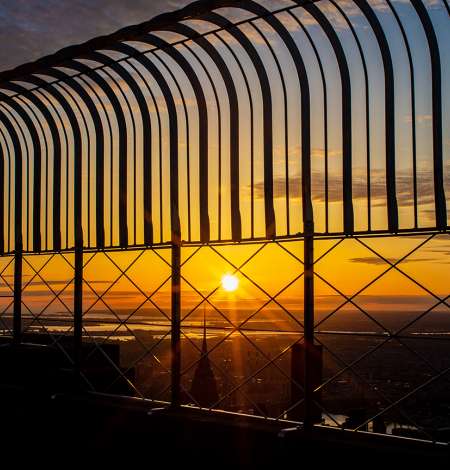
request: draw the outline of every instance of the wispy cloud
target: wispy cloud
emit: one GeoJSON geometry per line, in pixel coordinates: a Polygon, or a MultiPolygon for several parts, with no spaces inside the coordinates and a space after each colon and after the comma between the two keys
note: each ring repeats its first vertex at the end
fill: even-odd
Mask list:
{"type": "MultiPolygon", "coordinates": [[[[428,123],[432,121],[432,115],[430,114],[416,114],[415,118],[416,122],[417,123],[421,124],[426,123],[428,123]]],[[[413,115],[410,114],[406,115],[404,120],[405,120],[406,123],[412,123],[412,116],[413,115]]]]}
{"type": "Polygon", "coordinates": [[[0,70],[5,70],[54,52],[64,47],[84,42],[94,37],[111,33],[126,26],[146,21],[158,14],[180,8],[188,4],[191,0],[130,0],[125,2],[120,0],[16,0],[0,3],[0,18],[2,25],[0,33],[0,40],[4,47],[0,48],[0,70]]]}
{"type": "MultiPolygon", "coordinates": [[[[396,176],[396,190],[398,205],[404,207],[409,207],[414,204],[412,170],[398,170],[396,176]]],[[[417,178],[419,182],[419,205],[434,203],[433,169],[429,167],[424,167],[417,170],[417,178]]],[[[385,206],[386,184],[385,170],[371,170],[371,197],[375,206],[385,206]]],[[[328,185],[329,189],[328,198],[329,202],[342,202],[342,175],[330,171],[328,177],[328,185]]],[[[365,199],[367,195],[367,181],[362,169],[354,169],[352,181],[353,199],[365,199]]],[[[312,176],[313,201],[324,202],[325,175],[322,170],[313,170],[312,176]]],[[[291,198],[299,198],[301,194],[301,178],[299,174],[289,177],[291,198]]],[[[285,198],[285,177],[275,177],[273,181],[274,198],[285,198]]],[[[255,184],[255,198],[264,199],[264,182],[260,181],[255,184]]],[[[446,171],[450,171],[450,162],[447,162],[446,171]]]]}
{"type": "MultiPolygon", "coordinates": [[[[379,257],[374,257],[368,256],[366,257],[358,257],[350,258],[350,261],[354,263],[359,263],[373,265],[387,265],[386,261],[379,257]]],[[[402,261],[401,264],[416,262],[427,262],[425,261],[434,262],[442,262],[442,258],[407,258],[402,261]]],[[[386,258],[387,261],[393,264],[399,260],[396,258],[386,258]]]]}

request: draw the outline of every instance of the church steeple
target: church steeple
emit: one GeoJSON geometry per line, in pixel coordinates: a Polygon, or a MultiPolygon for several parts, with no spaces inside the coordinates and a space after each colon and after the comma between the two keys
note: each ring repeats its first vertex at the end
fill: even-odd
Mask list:
{"type": "Polygon", "coordinates": [[[198,405],[205,407],[209,407],[218,401],[219,397],[218,396],[216,380],[213,372],[207,352],[206,315],[205,307],[204,305],[203,318],[203,334],[201,351],[201,355],[196,370],[195,370],[190,392],[192,397],[194,398],[198,405]]]}

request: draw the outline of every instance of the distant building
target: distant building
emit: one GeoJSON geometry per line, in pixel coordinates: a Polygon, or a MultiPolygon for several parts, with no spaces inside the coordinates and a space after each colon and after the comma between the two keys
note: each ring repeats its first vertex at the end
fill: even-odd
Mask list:
{"type": "Polygon", "coordinates": [[[201,357],[195,370],[190,392],[191,396],[197,403],[199,405],[203,407],[210,407],[218,401],[219,399],[216,380],[210,362],[207,352],[206,327],[206,321],[204,316],[203,337],[201,353],[201,357]]]}

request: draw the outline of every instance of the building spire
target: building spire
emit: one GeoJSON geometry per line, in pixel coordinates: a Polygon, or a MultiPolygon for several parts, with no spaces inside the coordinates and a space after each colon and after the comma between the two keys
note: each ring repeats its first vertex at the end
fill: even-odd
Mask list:
{"type": "Polygon", "coordinates": [[[203,332],[202,351],[202,355],[203,355],[207,353],[207,349],[206,330],[206,310],[205,305],[204,303],[203,316],[203,332]]]}
{"type": "Polygon", "coordinates": [[[219,399],[216,380],[209,359],[207,350],[206,327],[206,307],[204,304],[203,317],[203,336],[201,354],[196,369],[195,369],[190,392],[196,403],[202,407],[209,407],[215,404],[219,399]]]}

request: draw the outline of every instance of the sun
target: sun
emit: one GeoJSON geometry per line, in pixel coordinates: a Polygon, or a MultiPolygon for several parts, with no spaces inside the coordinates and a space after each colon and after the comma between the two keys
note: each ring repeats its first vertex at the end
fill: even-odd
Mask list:
{"type": "Polygon", "coordinates": [[[238,288],[239,282],[238,278],[234,275],[228,274],[226,274],[222,276],[221,280],[222,286],[226,291],[231,292],[235,291],[238,288]]]}

